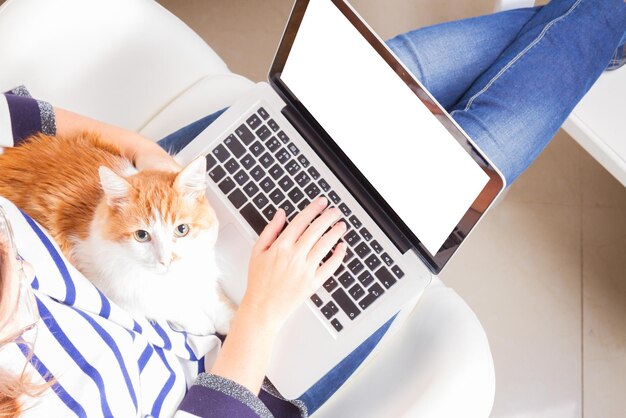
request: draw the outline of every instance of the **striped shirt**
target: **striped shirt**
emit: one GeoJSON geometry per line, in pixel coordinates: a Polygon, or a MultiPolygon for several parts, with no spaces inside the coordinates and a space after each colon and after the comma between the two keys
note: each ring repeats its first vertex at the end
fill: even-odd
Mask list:
{"type": "MultiPolygon", "coordinates": [[[[19,374],[24,366],[35,383],[54,382],[41,397],[21,399],[25,409],[24,416],[132,417],[191,416],[231,418],[262,417],[301,417],[307,414],[290,403],[262,391],[260,398],[235,382],[204,372],[204,356],[215,359],[222,342],[216,335],[196,336],[174,330],[167,322],[134,318],[107,298],[65,259],[58,246],[41,226],[0,195],[0,205],[4,208],[13,227],[19,254],[34,266],[36,274],[32,284],[41,319],[34,328],[26,332],[21,338],[0,348],[0,367],[19,374]]],[[[54,112],[49,104],[32,99],[23,87],[0,96],[0,148],[14,145],[36,132],[55,134],[54,112]]]]}

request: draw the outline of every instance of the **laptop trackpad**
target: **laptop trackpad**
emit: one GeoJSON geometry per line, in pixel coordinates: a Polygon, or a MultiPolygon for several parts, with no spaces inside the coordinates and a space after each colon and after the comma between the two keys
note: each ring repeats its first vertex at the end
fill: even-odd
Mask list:
{"type": "Polygon", "coordinates": [[[247,274],[252,245],[249,240],[245,237],[234,224],[230,223],[220,229],[217,242],[217,254],[219,267],[222,271],[222,278],[221,282],[226,295],[234,302],[239,305],[244,295],[247,283],[247,274]]]}

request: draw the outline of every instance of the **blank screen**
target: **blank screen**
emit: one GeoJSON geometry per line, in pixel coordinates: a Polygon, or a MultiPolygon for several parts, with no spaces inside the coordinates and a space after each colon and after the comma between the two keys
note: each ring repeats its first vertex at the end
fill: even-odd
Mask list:
{"type": "Polygon", "coordinates": [[[488,182],[489,177],[341,12],[330,0],[311,0],[308,6],[281,75],[281,79],[424,245],[434,256],[488,182]]]}

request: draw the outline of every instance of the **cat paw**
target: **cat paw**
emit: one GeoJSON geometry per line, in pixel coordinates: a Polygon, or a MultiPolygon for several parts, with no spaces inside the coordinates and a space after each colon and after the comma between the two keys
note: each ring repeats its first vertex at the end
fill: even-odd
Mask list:
{"type": "Polygon", "coordinates": [[[175,321],[171,321],[175,328],[179,330],[183,330],[190,334],[198,335],[202,335],[202,336],[215,334],[216,330],[216,326],[211,318],[205,315],[197,314],[188,318],[182,319],[175,321]]]}
{"type": "Polygon", "coordinates": [[[235,306],[231,303],[221,303],[215,311],[215,319],[214,321],[216,332],[222,335],[227,335],[229,331],[231,323],[235,313],[235,306]]]}

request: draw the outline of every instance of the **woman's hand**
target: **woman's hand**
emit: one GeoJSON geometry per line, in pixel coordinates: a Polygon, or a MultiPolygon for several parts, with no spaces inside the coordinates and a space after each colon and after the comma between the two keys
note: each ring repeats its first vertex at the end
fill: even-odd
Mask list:
{"type": "Polygon", "coordinates": [[[297,308],[329,278],[339,267],[346,253],[346,246],[343,242],[337,245],[330,258],[320,265],[346,231],[345,222],[337,222],[343,214],[336,208],[324,210],[329,202],[323,197],[317,199],[294,218],[281,234],[285,221],[285,211],[279,210],[260,236],[253,249],[249,267],[247,290],[241,305],[249,305],[257,315],[257,319],[280,327],[292,312],[297,308]]]}
{"type": "Polygon", "coordinates": [[[278,332],[291,313],[295,310],[338,269],[345,255],[346,243],[338,244],[330,258],[320,265],[324,257],[329,253],[346,230],[344,222],[334,223],[342,216],[338,208],[325,210],[328,202],[325,198],[318,198],[293,219],[281,234],[285,221],[285,212],[280,209],[266,227],[253,249],[250,263],[247,290],[233,321],[224,345],[211,369],[212,373],[232,380],[246,387],[255,394],[259,393],[263,379],[266,374],[274,342],[278,332]]]}
{"type": "Polygon", "coordinates": [[[181,170],[180,165],[165,151],[157,144],[144,137],[137,135],[137,138],[126,140],[128,157],[133,163],[136,168],[141,171],[146,169],[177,172],[181,170]]]}

